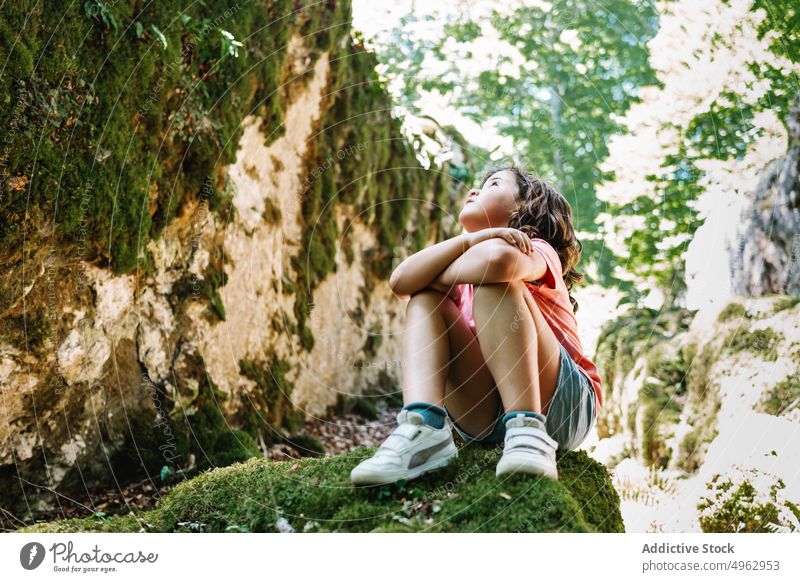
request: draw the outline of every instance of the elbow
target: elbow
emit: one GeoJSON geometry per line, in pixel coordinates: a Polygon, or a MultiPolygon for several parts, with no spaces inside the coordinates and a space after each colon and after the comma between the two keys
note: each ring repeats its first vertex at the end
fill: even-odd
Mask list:
{"type": "Polygon", "coordinates": [[[399,272],[400,270],[398,265],[391,274],[389,280],[389,285],[392,291],[396,292],[397,286],[399,282],[400,277],[399,272]]]}
{"type": "Polygon", "coordinates": [[[392,273],[389,280],[389,286],[392,292],[400,298],[402,299],[409,296],[408,290],[403,288],[402,278],[399,265],[392,273]]]}
{"type": "Polygon", "coordinates": [[[490,284],[510,282],[513,279],[515,271],[515,263],[518,259],[517,253],[514,247],[505,242],[498,239],[493,239],[492,242],[496,241],[498,244],[487,246],[486,251],[487,253],[483,261],[484,266],[483,273],[483,284],[490,284]]]}

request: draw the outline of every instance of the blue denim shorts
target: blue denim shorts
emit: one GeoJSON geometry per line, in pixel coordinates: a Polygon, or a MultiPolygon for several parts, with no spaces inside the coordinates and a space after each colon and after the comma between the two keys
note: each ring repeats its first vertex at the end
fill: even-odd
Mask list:
{"type": "MultiPolygon", "coordinates": [[[[545,424],[548,433],[558,444],[558,450],[573,450],[583,442],[594,424],[596,417],[596,398],[592,384],[586,374],[579,369],[563,345],[560,345],[560,366],[556,389],[551,400],[545,424]]],[[[505,411],[501,402],[496,420],[491,432],[480,438],[470,435],[461,429],[448,410],[452,426],[461,437],[468,442],[477,442],[494,445],[504,441],[506,428],[502,421],[505,411]]]]}

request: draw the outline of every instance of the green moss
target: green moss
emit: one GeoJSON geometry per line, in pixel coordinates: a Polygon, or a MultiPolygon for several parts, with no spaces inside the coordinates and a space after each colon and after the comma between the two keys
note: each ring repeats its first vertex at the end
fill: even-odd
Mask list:
{"type": "Polygon", "coordinates": [[[669,462],[673,451],[665,443],[668,433],[665,425],[674,424],[678,419],[678,413],[672,408],[665,409],[653,402],[647,402],[644,406],[642,425],[641,444],[641,456],[646,465],[666,468],[669,462]]]}
{"type": "MultiPolygon", "coordinates": [[[[320,124],[319,139],[313,143],[307,159],[308,176],[302,195],[302,217],[307,226],[301,246],[303,254],[292,259],[297,289],[294,309],[302,345],[309,350],[313,348],[314,338],[307,326],[314,290],[336,267],[335,259],[338,252],[344,252],[349,263],[354,257],[347,235],[343,239],[335,220],[332,205],[341,203],[353,205],[354,214],[372,229],[378,242],[377,247],[364,250],[367,284],[371,287],[384,283],[391,273],[392,259],[391,249],[398,248],[413,229],[416,246],[430,237],[442,239],[446,234],[440,217],[451,208],[450,194],[458,187],[447,168],[428,172],[422,167],[412,146],[401,137],[400,121],[391,115],[391,100],[376,73],[377,58],[366,49],[356,36],[352,45],[342,48],[333,46],[331,58],[331,85],[342,89],[330,95],[331,101],[320,124]],[[425,202],[418,199],[423,196],[429,197],[425,202]]],[[[343,23],[349,21],[349,3],[341,3],[342,13],[343,23]]]]}
{"type": "Polygon", "coordinates": [[[768,414],[778,416],[788,413],[800,407],[800,373],[792,373],[765,392],[761,399],[755,409],[768,414]]]}
{"type": "Polygon", "coordinates": [[[383,342],[383,336],[379,329],[370,329],[362,351],[367,357],[376,355],[383,342]]]}
{"type": "Polygon", "coordinates": [[[780,332],[776,332],[771,328],[756,329],[752,331],[745,325],[740,325],[731,334],[728,339],[729,345],[729,349],[734,353],[747,350],[759,356],[768,361],[776,361],[778,357],[776,347],[784,339],[784,335],[780,332]]]}
{"type": "Polygon", "coordinates": [[[700,467],[709,443],[713,440],[717,433],[715,428],[709,428],[705,426],[700,426],[692,430],[686,434],[680,444],[677,463],[677,467],[689,473],[697,471],[700,467]]]}
{"type": "Polygon", "coordinates": [[[13,345],[17,345],[26,350],[37,350],[45,346],[48,339],[52,338],[52,324],[48,316],[46,309],[38,308],[12,316],[0,319],[0,335],[13,345]]]}
{"type": "Polygon", "coordinates": [[[254,457],[260,457],[261,453],[252,436],[246,432],[232,427],[223,415],[221,409],[225,397],[207,375],[200,385],[196,399],[192,403],[190,412],[183,414],[181,429],[178,433],[183,442],[179,449],[194,454],[197,460],[197,470],[202,470],[209,467],[224,466],[254,457]]]}
{"type": "Polygon", "coordinates": [[[240,373],[255,382],[257,386],[256,392],[251,396],[248,409],[243,424],[252,432],[264,432],[266,441],[271,443],[278,442],[285,437],[283,429],[293,432],[297,424],[290,397],[294,385],[285,377],[291,367],[285,360],[271,356],[266,364],[245,359],[239,361],[240,373]]]}
{"type": "MultiPolygon", "coordinates": [[[[151,267],[146,246],[179,214],[187,201],[202,198],[229,223],[233,210],[225,167],[234,160],[244,115],[259,115],[268,144],[284,134],[283,112],[307,82],[311,69],[296,79],[285,79],[288,38],[295,32],[304,36],[312,64],[324,50],[330,53],[331,72],[322,107],[324,111],[307,154],[306,167],[310,178],[302,195],[302,216],[306,225],[299,255],[293,259],[295,285],[295,312],[301,344],[310,351],[315,343],[308,322],[314,288],[335,268],[340,235],[334,216],[335,204],[350,203],[380,241],[367,262],[371,277],[386,281],[392,260],[386,250],[396,247],[414,223],[416,247],[444,233],[441,217],[450,210],[450,192],[459,185],[447,167],[432,172],[422,168],[411,145],[401,138],[400,121],[391,115],[391,100],[375,69],[377,58],[365,49],[359,35],[350,38],[351,3],[346,0],[318,7],[282,0],[260,3],[216,0],[211,19],[202,6],[190,0],[109,4],[93,0],[50,11],[35,1],[22,1],[3,14],[0,30],[0,58],[16,64],[2,80],[5,98],[0,103],[0,122],[15,129],[7,149],[8,178],[0,185],[0,244],[12,253],[23,244],[23,216],[57,215],[56,232],[85,259],[96,259],[120,272],[151,267]],[[237,56],[227,54],[223,30],[244,43],[237,56]],[[416,199],[431,192],[427,203],[416,199]]],[[[215,316],[225,320],[225,307],[213,284],[206,294],[215,316]]],[[[280,210],[268,202],[264,219],[273,224],[281,219],[280,210]]],[[[350,262],[354,251],[345,247],[350,262]]]]}
{"type": "Polygon", "coordinates": [[[297,450],[302,456],[319,456],[324,455],[326,451],[324,446],[319,440],[308,434],[293,434],[286,438],[285,442],[297,450]]]}
{"type": "Polygon", "coordinates": [[[379,417],[378,411],[372,399],[368,397],[361,397],[356,399],[353,408],[353,412],[358,415],[367,420],[375,420],[379,417]]]}
{"type": "Polygon", "coordinates": [[[0,123],[17,130],[9,135],[7,164],[9,180],[3,180],[0,207],[0,241],[5,249],[21,246],[23,215],[43,211],[58,218],[56,231],[64,243],[78,243],[83,258],[99,258],[123,273],[139,265],[144,245],[162,231],[190,197],[198,197],[203,183],[210,177],[214,183],[222,183],[225,166],[234,160],[244,116],[252,113],[264,118],[269,142],[284,134],[283,115],[287,99],[297,92],[306,79],[285,83],[282,77],[289,35],[306,29],[314,59],[343,33],[339,26],[350,14],[350,2],[339,2],[324,9],[301,9],[291,0],[274,0],[268,3],[242,3],[235,0],[215,0],[211,18],[204,6],[190,0],[104,2],[62,5],[55,9],[33,1],[20,1],[4,12],[0,24],[0,59],[14,64],[3,77],[0,123]],[[223,29],[244,44],[237,56],[227,54],[223,29]]]}
{"type": "Polygon", "coordinates": [[[582,452],[569,452],[558,457],[560,481],[519,476],[498,480],[494,473],[499,451],[476,447],[464,447],[455,462],[443,469],[411,481],[378,487],[354,488],[349,482],[349,470],[375,449],[361,448],[340,456],[271,463],[262,458],[205,472],[191,480],[179,484],[159,502],[155,509],[138,515],[100,520],[96,518],[75,519],[34,525],[20,531],[146,531],[160,532],[181,531],[180,523],[193,523],[195,530],[211,532],[236,531],[273,531],[277,517],[284,517],[296,531],[333,531],[552,532],[623,531],[618,495],[613,488],[607,470],[582,452]]]}
{"type": "MultiPolygon", "coordinates": [[[[636,308],[612,321],[607,322],[601,331],[596,350],[595,361],[601,376],[605,399],[610,399],[613,386],[633,370],[636,359],[643,354],[649,353],[652,348],[682,332],[687,330],[692,316],[690,311],[683,309],[675,309],[660,311],[648,308],[636,308]]],[[[663,374],[668,375],[689,365],[683,360],[665,366],[663,374]]],[[[618,426],[606,427],[607,419],[600,417],[598,421],[598,429],[602,435],[611,430],[617,431],[623,428],[618,426]]],[[[661,357],[659,352],[653,352],[653,363],[661,357]]],[[[678,377],[675,381],[678,385],[682,382],[678,377]]]]}
{"type": "Polygon", "coordinates": [[[227,282],[227,277],[220,258],[212,262],[203,275],[203,279],[199,279],[193,274],[189,274],[174,283],[172,290],[172,295],[180,300],[191,298],[202,298],[206,300],[211,312],[217,318],[222,321],[226,321],[226,313],[223,301],[219,291],[227,282]]]}
{"type": "Polygon", "coordinates": [[[683,408],[687,415],[687,421],[693,427],[680,444],[675,465],[684,470],[690,472],[696,471],[702,463],[709,444],[717,435],[717,414],[721,404],[717,386],[709,380],[710,371],[718,358],[719,352],[713,343],[708,343],[698,352],[697,344],[689,344],[683,348],[683,357],[690,365],[686,381],[686,398],[683,408]]]}
{"type": "Polygon", "coordinates": [[[728,304],[719,314],[717,318],[717,322],[725,322],[732,319],[743,318],[750,318],[744,306],[739,303],[734,302],[728,304]]]}
{"type": "Polygon", "coordinates": [[[282,218],[282,210],[273,202],[271,198],[267,198],[264,200],[265,208],[262,214],[262,217],[267,224],[275,225],[281,222],[282,218]]]}
{"type": "Polygon", "coordinates": [[[773,314],[779,313],[781,311],[793,308],[795,306],[800,302],[800,297],[796,296],[785,296],[787,297],[782,297],[773,303],[773,314]]]}

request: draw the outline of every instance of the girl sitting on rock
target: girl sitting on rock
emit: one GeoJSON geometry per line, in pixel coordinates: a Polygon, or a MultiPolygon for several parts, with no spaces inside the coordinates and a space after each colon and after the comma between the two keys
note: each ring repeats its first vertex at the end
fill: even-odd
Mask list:
{"type": "Polygon", "coordinates": [[[575,268],[582,250],[573,230],[571,207],[562,195],[533,175],[514,166],[488,170],[479,188],[470,191],[458,219],[464,228],[462,234],[419,251],[399,264],[388,281],[395,295],[408,300],[403,337],[403,407],[397,415],[398,425],[372,456],[351,470],[351,480],[357,485],[386,483],[414,477],[443,466],[458,456],[450,424],[464,440],[504,446],[496,471],[497,476],[520,473],[558,478],[554,452],[579,447],[594,423],[601,400],[601,382],[596,366],[584,355],[574,314],[578,307],[569,290],[584,277],[575,268]]]}

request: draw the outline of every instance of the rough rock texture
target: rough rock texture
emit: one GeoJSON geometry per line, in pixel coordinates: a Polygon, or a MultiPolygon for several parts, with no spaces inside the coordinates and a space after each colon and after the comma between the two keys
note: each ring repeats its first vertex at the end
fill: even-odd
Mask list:
{"type": "Polygon", "coordinates": [[[743,213],[738,234],[738,244],[731,252],[731,272],[735,293],[744,296],[756,296],[778,293],[800,296],[800,95],[795,101],[788,117],[789,145],[786,154],[766,168],[753,198],[752,204],[743,213]]]}
{"type": "Polygon", "coordinates": [[[606,327],[598,345],[598,367],[605,372],[606,396],[597,426],[601,439],[592,455],[612,468],[628,531],[800,531],[800,485],[795,460],[800,430],[800,298],[774,295],[756,298],[738,297],[721,311],[715,321],[705,325],[684,310],[671,311],[635,310],[606,327]]]}
{"type": "Polygon", "coordinates": [[[498,479],[494,474],[500,451],[469,446],[460,449],[459,458],[447,467],[411,481],[377,487],[354,488],[349,481],[349,469],[376,449],[363,447],[335,457],[274,463],[259,458],[206,472],[173,488],[152,511],[111,517],[60,520],[21,528],[20,532],[274,532],[316,532],[321,531],[390,532],[624,532],[619,510],[619,497],[612,486],[606,469],[583,452],[569,452],[558,457],[559,481],[521,475],[498,479]]]}
{"type": "MultiPolygon", "coordinates": [[[[4,168],[18,176],[2,183],[5,193],[29,180],[31,207],[23,214],[19,195],[0,199],[3,244],[0,263],[0,507],[20,519],[59,505],[58,496],[157,473],[162,469],[193,471],[258,455],[257,441],[275,442],[290,435],[304,415],[323,415],[346,395],[396,390],[403,305],[385,285],[394,260],[451,234],[441,219],[461,197],[447,167],[425,171],[390,113],[390,100],[374,73],[375,58],[350,36],[350,2],[331,2],[300,8],[298,3],[277,1],[220,10],[237,39],[248,38],[241,56],[218,64],[217,36],[198,31],[199,19],[183,21],[188,30],[165,29],[167,51],[150,32],[112,42],[138,13],[129,5],[114,7],[118,28],[68,7],[67,23],[92,29],[83,50],[140,50],[147,66],[111,81],[111,96],[102,93],[106,71],[87,93],[88,113],[54,89],[68,119],[55,130],[54,159],[73,163],[60,185],[50,174],[61,170],[24,159],[27,141],[16,145],[4,168]],[[97,190],[105,174],[134,182],[149,172],[159,177],[134,188],[126,181],[112,184],[85,207],[68,192],[55,189],[87,178],[97,190]],[[107,135],[129,131],[121,150],[98,156],[97,134],[81,128],[112,124],[107,135]],[[104,110],[127,78],[129,92],[116,109],[104,110]],[[59,149],[75,126],[80,128],[69,155],[59,149]],[[61,210],[54,226],[46,218],[58,199],[61,210]],[[174,86],[164,82],[163,76],[180,74],[174,86]],[[150,204],[136,210],[143,191],[150,204]],[[254,34],[267,20],[270,33],[254,34]],[[25,173],[33,166],[42,172],[31,178],[25,173]],[[69,210],[89,213],[78,221],[69,210]],[[102,208],[106,194],[114,205],[102,208]],[[96,164],[115,164],[111,172],[96,164]]],[[[0,113],[20,130],[38,127],[37,91],[48,89],[28,82],[31,71],[20,68],[20,91],[0,113]]],[[[30,53],[43,52],[46,72],[64,67],[40,42],[38,29],[28,37],[30,53]]],[[[139,62],[137,54],[116,55],[120,67],[139,62]]],[[[140,18],[155,18],[169,6],[158,4],[140,18]]],[[[22,26],[29,6],[8,26],[22,26]]]]}
{"type": "Polygon", "coordinates": [[[735,294],[726,304],[710,303],[695,311],[674,308],[634,309],[603,327],[597,349],[597,365],[604,375],[605,399],[598,420],[599,443],[591,454],[613,468],[615,484],[620,492],[627,528],[632,531],[800,531],[800,480],[794,468],[800,421],[800,138],[800,97],[796,98],[789,119],[789,142],[786,154],[764,169],[763,177],[744,213],[734,242],[728,249],[735,294]]]}

